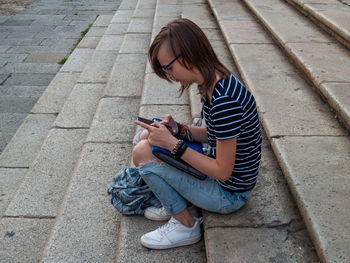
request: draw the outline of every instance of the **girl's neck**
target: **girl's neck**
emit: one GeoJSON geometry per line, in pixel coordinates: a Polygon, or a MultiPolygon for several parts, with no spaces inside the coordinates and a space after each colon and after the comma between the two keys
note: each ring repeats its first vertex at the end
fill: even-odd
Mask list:
{"type": "Polygon", "coordinates": [[[211,88],[207,92],[205,95],[209,102],[211,102],[213,92],[215,87],[217,83],[222,77],[219,72],[216,71],[215,74],[215,79],[211,88]]]}

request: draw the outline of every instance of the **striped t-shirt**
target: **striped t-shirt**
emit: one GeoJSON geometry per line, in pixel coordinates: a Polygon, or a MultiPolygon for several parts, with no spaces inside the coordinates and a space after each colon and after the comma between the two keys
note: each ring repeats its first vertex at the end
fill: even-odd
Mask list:
{"type": "Polygon", "coordinates": [[[256,182],[261,156],[261,147],[262,139],[261,130],[255,100],[252,95],[236,77],[231,74],[228,79],[223,79],[216,83],[212,96],[212,102],[204,101],[203,106],[203,110],[206,122],[208,139],[211,150],[211,156],[216,157],[216,141],[228,139],[237,137],[237,144],[234,168],[231,177],[226,181],[217,180],[220,185],[226,190],[234,192],[246,191],[252,189],[256,182]]]}

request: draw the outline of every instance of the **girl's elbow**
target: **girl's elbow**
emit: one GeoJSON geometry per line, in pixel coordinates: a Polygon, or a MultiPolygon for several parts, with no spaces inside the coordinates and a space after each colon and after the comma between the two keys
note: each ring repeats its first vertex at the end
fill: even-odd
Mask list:
{"type": "Polygon", "coordinates": [[[226,173],[222,173],[219,180],[224,181],[228,180],[230,177],[232,173],[233,172],[224,172],[226,173]]]}

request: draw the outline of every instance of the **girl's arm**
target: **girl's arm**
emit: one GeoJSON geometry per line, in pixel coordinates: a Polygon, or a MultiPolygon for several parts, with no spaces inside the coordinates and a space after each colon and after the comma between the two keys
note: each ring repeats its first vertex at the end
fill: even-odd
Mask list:
{"type": "MultiPolygon", "coordinates": [[[[222,140],[217,140],[216,147],[216,159],[211,158],[188,147],[181,158],[183,160],[207,176],[218,179],[223,181],[228,180],[232,172],[234,166],[236,151],[236,145],[237,139],[233,137],[232,139],[222,140]]],[[[136,124],[148,130],[149,133],[148,140],[151,145],[155,145],[161,147],[170,151],[173,150],[178,141],[169,131],[166,127],[167,126],[156,123],[152,126],[146,124],[139,121],[135,121],[136,124]]],[[[206,128],[204,127],[198,127],[198,135],[204,131],[199,128],[206,128]]]]}
{"type": "Polygon", "coordinates": [[[193,141],[205,143],[208,143],[207,130],[207,128],[203,126],[188,126],[192,136],[193,141]]]}
{"type": "Polygon", "coordinates": [[[228,180],[232,173],[235,161],[236,150],[236,146],[237,138],[231,138],[233,139],[221,140],[217,140],[216,145],[216,159],[211,158],[192,149],[188,147],[184,153],[181,158],[183,160],[204,174],[210,177],[223,181],[228,180]]]}

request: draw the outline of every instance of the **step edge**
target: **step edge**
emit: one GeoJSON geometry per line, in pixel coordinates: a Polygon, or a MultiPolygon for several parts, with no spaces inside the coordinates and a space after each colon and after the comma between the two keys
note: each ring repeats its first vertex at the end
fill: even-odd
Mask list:
{"type": "Polygon", "coordinates": [[[320,27],[329,34],[336,39],[339,43],[343,45],[347,48],[350,49],[350,35],[343,29],[339,27],[331,21],[328,17],[324,16],[324,17],[311,8],[302,3],[298,1],[292,0],[283,0],[292,6],[304,15],[310,18],[310,19],[315,25],[320,27]]]}
{"type": "Polygon", "coordinates": [[[346,129],[350,132],[350,123],[347,122],[350,118],[345,111],[341,110],[340,111],[338,107],[334,107],[335,103],[337,99],[327,92],[321,86],[322,82],[318,79],[316,74],[307,69],[307,67],[297,54],[293,52],[289,45],[282,40],[275,31],[271,28],[263,17],[259,13],[247,0],[243,0],[244,3],[248,8],[254,15],[258,21],[260,21],[263,26],[267,32],[267,34],[273,38],[277,44],[283,51],[283,52],[303,75],[307,82],[309,82],[317,92],[322,100],[327,102],[327,104],[330,110],[336,113],[336,114],[344,125],[346,129]]]}

